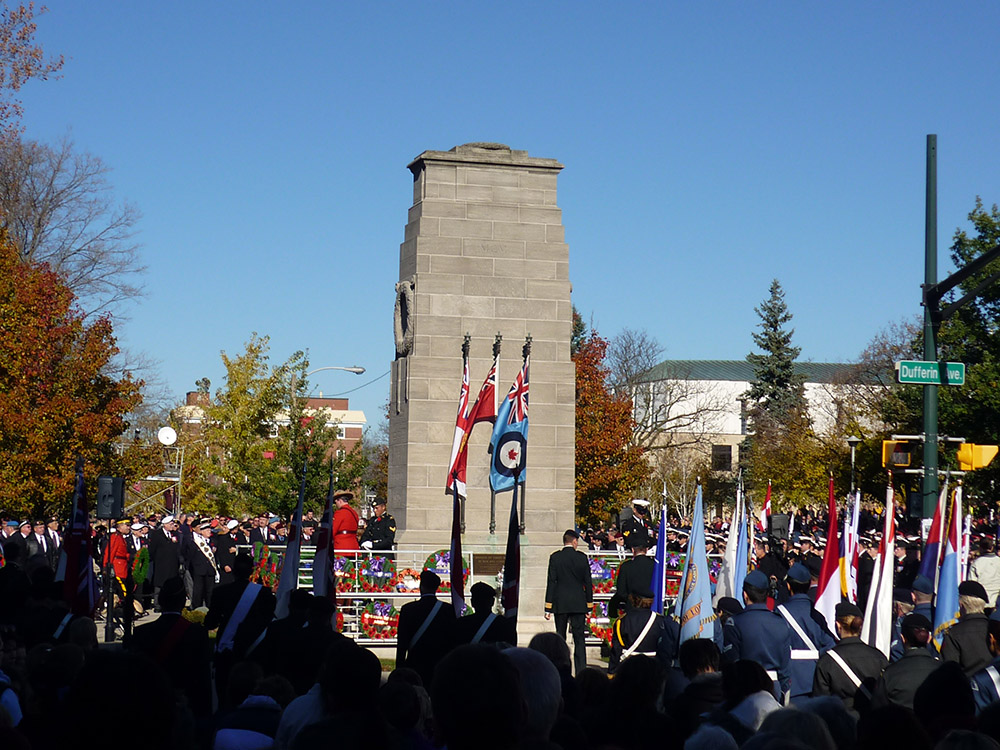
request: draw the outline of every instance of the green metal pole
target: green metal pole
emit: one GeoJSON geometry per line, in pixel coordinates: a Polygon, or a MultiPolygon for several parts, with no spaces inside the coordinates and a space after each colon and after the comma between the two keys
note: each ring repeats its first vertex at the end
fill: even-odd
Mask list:
{"type": "MultiPolygon", "coordinates": [[[[923,458],[924,472],[922,482],[923,518],[933,517],[937,504],[938,486],[938,385],[923,385],[923,429],[924,435],[923,458]]],[[[936,135],[930,133],[927,137],[926,156],[925,248],[925,285],[937,284],[937,259],[936,142],[936,135]]],[[[924,318],[924,348],[923,357],[925,361],[937,361],[936,339],[937,327],[935,311],[925,303],[924,318]]]]}

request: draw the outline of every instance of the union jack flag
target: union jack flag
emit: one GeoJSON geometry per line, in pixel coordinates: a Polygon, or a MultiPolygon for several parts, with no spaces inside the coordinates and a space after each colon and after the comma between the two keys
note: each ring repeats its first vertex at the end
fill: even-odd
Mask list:
{"type": "Polygon", "coordinates": [[[530,361],[526,357],[523,365],[506,398],[512,402],[507,421],[508,426],[526,420],[528,412],[529,378],[528,370],[530,361]]]}
{"type": "Polygon", "coordinates": [[[63,582],[63,595],[75,615],[93,616],[98,600],[96,578],[93,572],[89,520],[82,459],[77,459],[72,515],[69,526],[65,535],[55,580],[63,582]]]}

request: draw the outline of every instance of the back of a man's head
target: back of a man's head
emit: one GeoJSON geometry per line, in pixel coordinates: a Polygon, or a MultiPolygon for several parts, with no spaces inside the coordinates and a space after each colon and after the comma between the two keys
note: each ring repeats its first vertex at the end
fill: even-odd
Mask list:
{"type": "Polygon", "coordinates": [[[420,573],[419,586],[420,594],[435,594],[441,584],[441,579],[437,574],[430,570],[425,570],[420,573]]]}
{"type": "Polygon", "coordinates": [[[720,664],[720,652],[715,643],[709,639],[688,639],[681,644],[678,655],[679,665],[686,678],[691,679],[698,674],[705,673],[718,672],[720,664]]]}
{"type": "Polygon", "coordinates": [[[434,720],[449,750],[506,750],[517,746],[525,708],[518,671],[510,660],[494,647],[476,644],[457,647],[441,660],[436,667],[431,692],[434,720]]]}
{"type": "Polygon", "coordinates": [[[349,639],[337,640],[329,650],[320,672],[318,682],[325,697],[331,714],[349,713],[360,711],[370,711],[376,704],[377,692],[381,683],[381,662],[373,652],[356,644],[349,639]]]}
{"type": "Polygon", "coordinates": [[[913,706],[914,712],[931,737],[932,741],[937,742],[949,729],[969,727],[975,723],[975,703],[970,683],[957,662],[946,662],[929,675],[915,692],[913,706]]]}
{"type": "Polygon", "coordinates": [[[569,647],[566,641],[554,632],[542,632],[534,635],[530,641],[528,647],[543,654],[556,666],[558,671],[572,671],[572,661],[569,647]]]}
{"type": "Polygon", "coordinates": [[[501,653],[511,661],[519,673],[521,687],[525,703],[525,712],[523,734],[525,740],[547,740],[559,714],[562,703],[562,691],[559,673],[554,664],[542,654],[529,648],[509,648],[501,653]]]}

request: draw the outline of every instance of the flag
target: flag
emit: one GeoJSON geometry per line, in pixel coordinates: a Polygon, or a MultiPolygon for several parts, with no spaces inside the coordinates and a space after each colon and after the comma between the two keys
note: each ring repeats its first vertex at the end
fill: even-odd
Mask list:
{"type": "Polygon", "coordinates": [[[76,615],[92,617],[97,606],[98,594],[97,582],[93,569],[92,544],[83,470],[83,459],[77,459],[75,470],[76,474],[71,518],[60,548],[60,555],[55,580],[63,582],[63,597],[70,607],[72,613],[76,615]]]}
{"type": "Polygon", "coordinates": [[[529,356],[525,356],[522,367],[514,381],[506,397],[499,407],[489,449],[492,456],[490,472],[490,484],[494,492],[501,492],[513,489],[515,482],[523,484],[525,480],[525,473],[528,424],[529,356]]]}
{"type": "Polygon", "coordinates": [[[753,535],[750,528],[749,512],[744,493],[744,500],[742,504],[739,526],[736,561],[734,572],[734,597],[742,602],[742,594],[743,584],[747,575],[751,553],[751,546],[753,542],[753,535]]]}
{"type": "Polygon", "coordinates": [[[705,546],[705,531],[703,507],[702,488],[700,483],[697,487],[691,530],[687,548],[681,588],[676,602],[674,615],[680,620],[680,643],[692,638],[705,638],[711,640],[714,636],[714,614],[711,604],[711,588],[708,563],[705,546]]]}
{"type": "Polygon", "coordinates": [[[945,523],[947,531],[944,537],[944,545],[937,585],[934,612],[934,643],[940,651],[944,633],[957,621],[959,613],[959,599],[958,590],[960,570],[959,566],[961,513],[961,484],[954,491],[945,523]]]}
{"type": "Polygon", "coordinates": [[[450,548],[449,576],[451,599],[456,617],[461,616],[465,607],[464,600],[464,569],[462,559],[461,526],[461,503],[457,483],[454,488],[452,526],[450,548]]]}
{"type": "Polygon", "coordinates": [[[835,608],[841,601],[841,593],[839,577],[839,555],[837,513],[837,508],[834,493],[833,477],[829,479],[828,520],[828,530],[826,546],[819,577],[815,608],[826,620],[830,633],[836,633],[835,624],[835,608]]]}
{"type": "Polygon", "coordinates": [[[938,501],[925,544],[918,573],[936,584],[940,564],[944,527],[942,516],[944,511],[948,488],[947,478],[944,485],[940,491],[938,501]]]}
{"type": "Polygon", "coordinates": [[[663,614],[665,605],[666,563],[666,539],[667,517],[667,506],[665,501],[661,508],[661,516],[657,538],[653,578],[651,583],[654,596],[652,610],[658,614],[663,614]]]}
{"type": "Polygon", "coordinates": [[[328,491],[325,507],[316,535],[316,551],[313,564],[313,592],[315,596],[325,598],[334,598],[336,587],[333,573],[331,552],[332,542],[331,538],[334,486],[334,475],[333,464],[331,460],[328,491]]]}
{"type": "Polygon", "coordinates": [[[768,533],[768,520],[771,515],[771,505],[772,489],[771,480],[768,480],[766,494],[764,503],[757,517],[757,522],[758,530],[764,533],[768,533]]]}
{"type": "Polygon", "coordinates": [[[513,619],[516,623],[519,599],[520,565],[521,561],[520,546],[520,530],[517,509],[517,494],[516,488],[511,497],[511,506],[504,563],[501,599],[505,617],[513,619]]]}
{"type": "Polygon", "coordinates": [[[472,427],[479,422],[488,422],[492,424],[496,421],[498,407],[496,385],[500,354],[497,344],[492,366],[469,413],[468,419],[469,433],[471,434],[472,427]]]}
{"type": "Polygon", "coordinates": [[[839,563],[841,590],[842,596],[852,603],[857,603],[857,588],[858,554],[857,533],[859,518],[860,492],[856,491],[853,497],[853,504],[845,514],[843,529],[839,546],[839,563]]]}
{"type": "Polygon", "coordinates": [[[888,658],[893,631],[893,586],[895,530],[895,510],[893,489],[890,478],[887,488],[882,536],[874,565],[873,576],[870,586],[861,637],[862,641],[879,650],[888,658]]]}
{"type": "Polygon", "coordinates": [[[460,496],[466,497],[467,444],[470,427],[468,419],[470,376],[468,356],[463,355],[463,378],[460,393],[459,404],[447,481],[445,492],[449,493],[456,490],[460,496]]]}
{"type": "Polygon", "coordinates": [[[308,461],[304,461],[297,506],[292,518],[286,543],[286,549],[276,594],[275,618],[283,618],[288,615],[290,595],[298,586],[303,508],[305,491],[306,473],[308,461]]]}
{"type": "MultiPolygon", "coordinates": [[[[741,589],[736,586],[737,559],[740,545],[740,528],[743,509],[742,488],[738,486],[732,518],[728,532],[725,552],[717,582],[715,604],[723,597],[731,597],[740,599],[741,589]]],[[[661,529],[661,538],[665,537],[661,529]]]]}

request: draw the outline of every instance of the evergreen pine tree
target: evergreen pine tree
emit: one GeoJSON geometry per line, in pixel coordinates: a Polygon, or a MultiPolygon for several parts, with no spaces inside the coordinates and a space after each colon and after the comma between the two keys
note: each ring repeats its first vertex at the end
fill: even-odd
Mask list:
{"type": "Polygon", "coordinates": [[[751,419],[757,421],[765,416],[779,423],[785,423],[805,409],[804,376],[795,373],[794,363],[801,350],[791,344],[794,329],[786,329],[785,325],[793,319],[784,300],[784,292],[776,278],[770,285],[770,297],[754,310],[760,318],[759,331],[751,333],[754,343],[762,350],[763,354],[749,353],[746,360],[753,366],[754,376],[749,389],[744,396],[751,402],[750,411],[751,419]]]}

